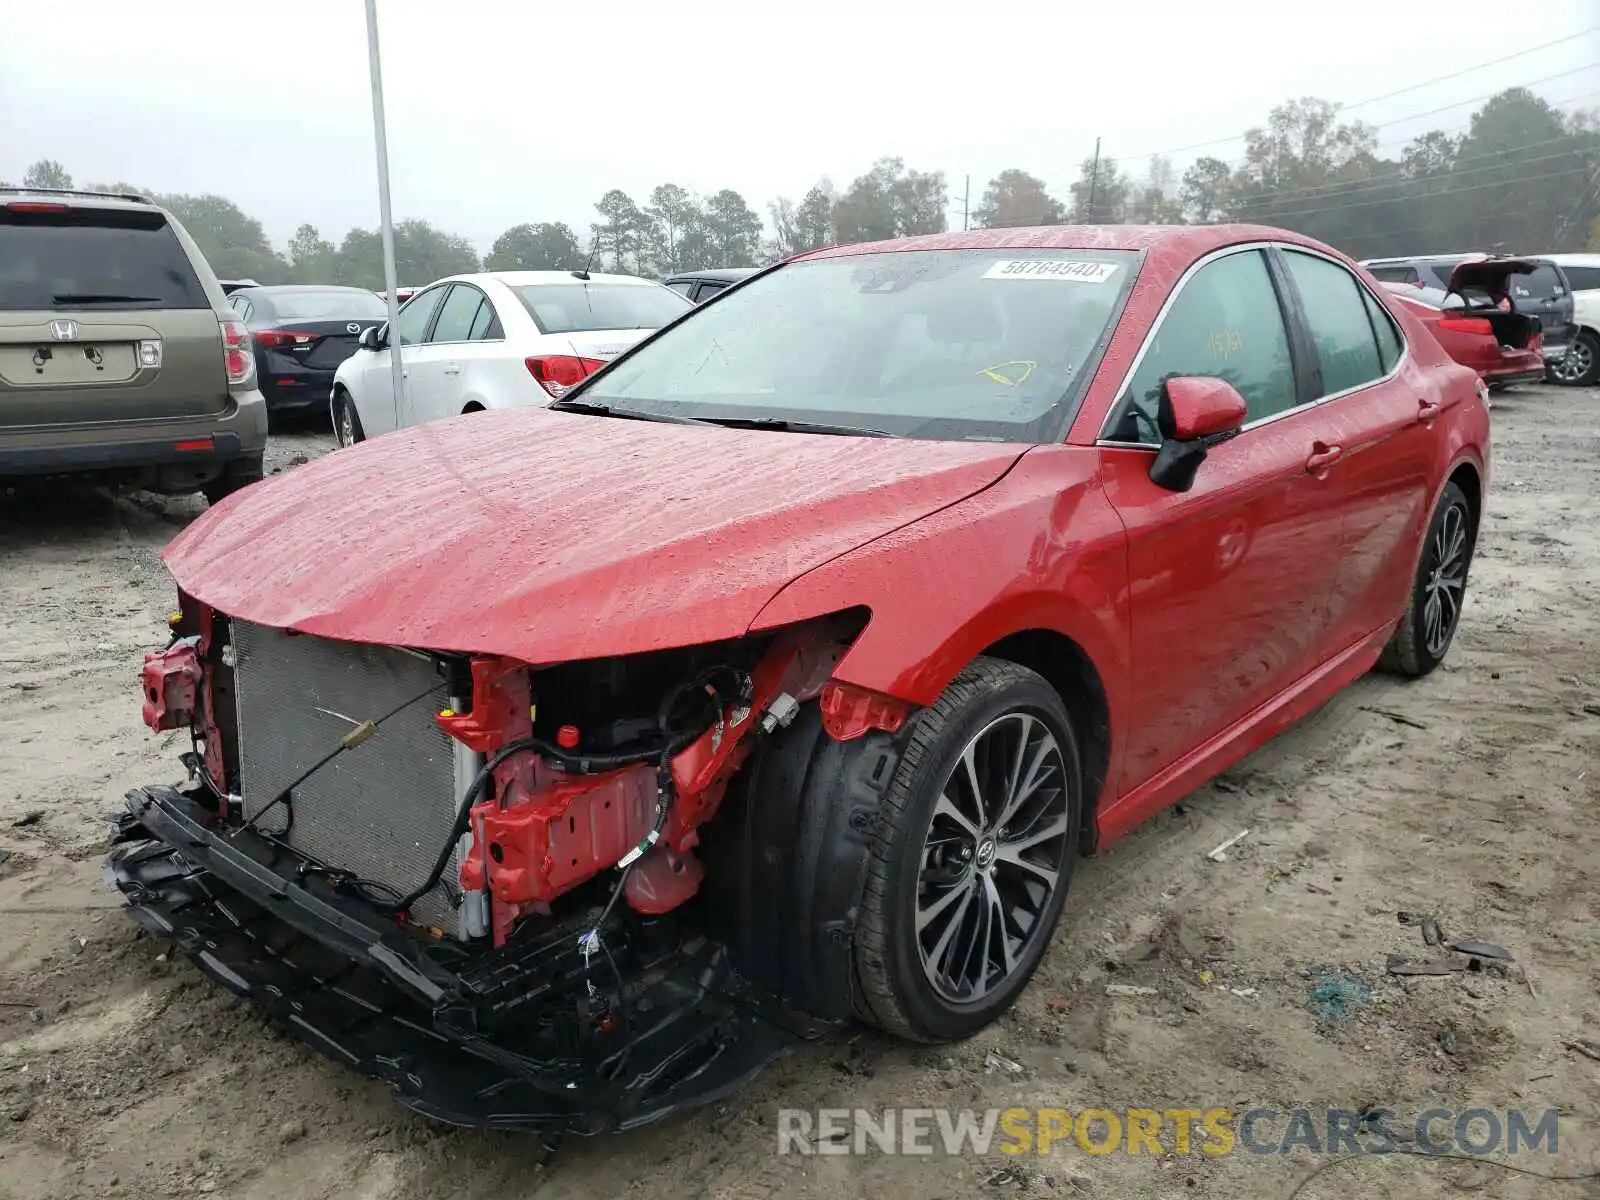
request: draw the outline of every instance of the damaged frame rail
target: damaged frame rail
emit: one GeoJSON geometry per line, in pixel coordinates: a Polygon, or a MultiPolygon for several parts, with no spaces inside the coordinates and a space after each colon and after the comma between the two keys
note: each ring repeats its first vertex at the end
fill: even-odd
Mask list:
{"type": "Polygon", "coordinates": [[[213,798],[201,789],[143,788],[128,792],[125,811],[112,819],[113,850],[105,871],[142,928],[176,942],[213,980],[260,1005],[267,1015],[328,1058],[393,1086],[405,1107],[450,1125],[588,1135],[637,1127],[729,1094],[798,1043],[820,1037],[838,1024],[806,1015],[744,980],[729,964],[726,950],[670,913],[608,936],[603,959],[581,953],[578,936],[591,913],[486,953],[433,940],[346,894],[280,842],[245,831],[223,832],[213,798]]]}

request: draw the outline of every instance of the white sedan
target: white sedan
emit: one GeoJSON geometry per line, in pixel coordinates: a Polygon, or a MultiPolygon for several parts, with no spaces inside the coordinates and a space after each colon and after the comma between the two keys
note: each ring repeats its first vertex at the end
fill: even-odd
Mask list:
{"type": "Polygon", "coordinates": [[[629,276],[552,271],[515,271],[462,274],[437,281],[414,294],[400,310],[392,338],[387,324],[362,333],[361,349],[343,362],[336,373],[329,401],[338,443],[348,445],[392,430],[475,411],[547,404],[614,357],[693,307],[684,296],[655,282],[629,276]],[[404,401],[398,408],[394,401],[391,359],[396,341],[401,355],[404,401]]]}

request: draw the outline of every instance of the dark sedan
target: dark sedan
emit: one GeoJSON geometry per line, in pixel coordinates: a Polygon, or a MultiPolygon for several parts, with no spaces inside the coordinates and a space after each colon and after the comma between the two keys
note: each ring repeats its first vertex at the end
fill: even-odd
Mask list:
{"type": "Polygon", "coordinates": [[[365,329],[382,324],[388,317],[384,302],[367,289],[326,285],[253,286],[236,291],[228,298],[251,332],[259,383],[272,415],[326,410],[336,368],[358,348],[358,339],[365,329]]]}

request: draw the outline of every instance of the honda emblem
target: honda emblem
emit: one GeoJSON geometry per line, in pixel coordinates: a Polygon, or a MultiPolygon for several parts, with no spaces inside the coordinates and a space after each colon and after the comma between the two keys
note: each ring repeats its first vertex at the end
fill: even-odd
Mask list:
{"type": "Polygon", "coordinates": [[[73,341],[77,339],[79,334],[79,325],[75,320],[67,319],[51,320],[49,328],[52,336],[56,341],[73,341]]]}

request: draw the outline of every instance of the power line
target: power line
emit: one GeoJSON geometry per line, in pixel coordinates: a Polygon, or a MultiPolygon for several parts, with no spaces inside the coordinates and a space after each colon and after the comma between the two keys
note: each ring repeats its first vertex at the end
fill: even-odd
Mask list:
{"type": "MultiPolygon", "coordinates": [[[[1494,59],[1479,63],[1398,89],[1357,101],[1340,104],[1339,112],[1346,112],[1455,79],[1600,32],[1600,26],[1593,26],[1571,34],[1494,59]]],[[[1249,134],[1248,130],[1226,137],[1128,156],[1119,156],[1119,162],[1135,162],[1223,145],[1244,139],[1249,134]]],[[[1045,178],[1053,178],[1075,168],[1064,168],[1045,178]]],[[[1595,63],[1578,70],[1593,69],[1595,63]]],[[[1417,119],[1415,116],[1401,120],[1417,119]]]]}

